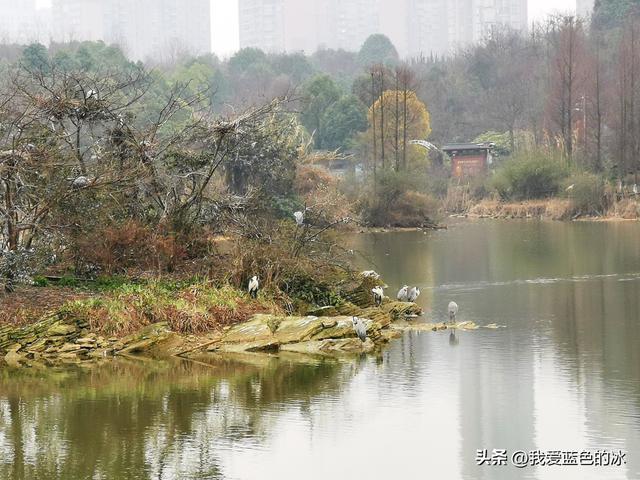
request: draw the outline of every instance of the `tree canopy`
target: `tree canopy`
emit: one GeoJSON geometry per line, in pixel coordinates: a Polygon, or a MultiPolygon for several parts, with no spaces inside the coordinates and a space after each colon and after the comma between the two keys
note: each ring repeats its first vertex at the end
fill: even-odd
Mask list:
{"type": "Polygon", "coordinates": [[[374,34],[367,38],[367,39],[360,49],[358,56],[358,60],[361,66],[366,67],[376,64],[381,64],[389,66],[392,66],[398,63],[399,57],[397,50],[389,38],[382,34],[374,34]]]}
{"type": "Polygon", "coordinates": [[[364,105],[354,95],[345,95],[327,109],[322,117],[323,147],[327,149],[337,149],[348,150],[350,147],[350,141],[358,133],[366,130],[367,126],[366,109],[364,105]]]}

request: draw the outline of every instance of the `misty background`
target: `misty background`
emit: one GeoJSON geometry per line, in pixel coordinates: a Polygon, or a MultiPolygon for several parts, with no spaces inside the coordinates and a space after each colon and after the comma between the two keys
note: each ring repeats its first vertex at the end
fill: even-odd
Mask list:
{"type": "MultiPolygon", "coordinates": [[[[211,51],[221,57],[229,57],[239,49],[240,43],[239,33],[238,0],[211,0],[211,51]]],[[[528,5],[528,15],[530,23],[544,20],[549,15],[560,13],[576,13],[576,0],[529,0],[528,5]]],[[[40,11],[51,8],[52,0],[36,0],[36,6],[40,11]]],[[[4,3],[8,4],[12,0],[0,0],[0,6],[4,3]]],[[[592,1],[578,0],[579,3],[585,3],[589,5],[592,1]]],[[[580,4],[577,9],[580,10],[580,4]]]]}

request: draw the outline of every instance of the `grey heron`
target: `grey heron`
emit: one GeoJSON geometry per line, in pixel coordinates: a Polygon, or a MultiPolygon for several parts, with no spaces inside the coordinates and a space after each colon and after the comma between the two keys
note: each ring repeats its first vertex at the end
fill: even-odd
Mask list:
{"type": "Polygon", "coordinates": [[[259,280],[257,276],[253,276],[249,281],[248,286],[248,291],[251,297],[251,298],[256,299],[258,295],[259,287],[259,280]]]}
{"type": "Polygon", "coordinates": [[[364,322],[359,318],[354,316],[352,319],[353,327],[358,337],[363,343],[366,341],[367,337],[367,328],[364,322]]]}
{"type": "Polygon", "coordinates": [[[403,302],[409,301],[408,300],[408,291],[409,287],[405,284],[399,291],[397,295],[397,300],[403,302]]]}
{"type": "Polygon", "coordinates": [[[382,303],[384,296],[384,291],[382,287],[380,286],[376,286],[376,287],[372,289],[373,297],[374,295],[375,305],[379,307],[382,303]]]}
{"type": "Polygon", "coordinates": [[[457,313],[458,313],[459,308],[457,303],[453,301],[451,301],[448,306],[448,308],[449,318],[450,322],[455,322],[457,313]]]}
{"type": "Polygon", "coordinates": [[[407,300],[412,303],[415,302],[420,295],[420,289],[416,287],[413,287],[408,291],[407,300]]]}

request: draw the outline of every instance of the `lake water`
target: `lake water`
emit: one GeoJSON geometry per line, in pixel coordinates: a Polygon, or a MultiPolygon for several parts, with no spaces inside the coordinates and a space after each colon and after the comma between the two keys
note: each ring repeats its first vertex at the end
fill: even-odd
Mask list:
{"type": "Polygon", "coordinates": [[[209,363],[114,360],[100,367],[50,371],[0,369],[0,478],[14,479],[458,479],[640,479],[640,224],[629,223],[488,222],[453,224],[447,231],[358,235],[350,239],[360,265],[381,272],[394,294],[403,283],[420,286],[427,320],[445,320],[448,301],[455,300],[460,306],[459,321],[505,325],[505,329],[459,332],[453,339],[449,332],[408,333],[377,356],[325,360],[298,356],[243,355],[213,359],[209,363]],[[510,464],[512,451],[626,451],[626,464],[619,466],[538,466],[519,469],[510,464]],[[509,461],[507,466],[477,466],[477,450],[506,449],[509,461]]]}

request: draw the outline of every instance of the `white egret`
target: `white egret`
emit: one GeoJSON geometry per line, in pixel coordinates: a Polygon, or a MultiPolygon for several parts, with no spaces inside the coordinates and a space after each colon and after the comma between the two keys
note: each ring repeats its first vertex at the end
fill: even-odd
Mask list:
{"type": "Polygon", "coordinates": [[[250,295],[253,299],[256,299],[258,295],[259,287],[259,280],[257,276],[253,276],[250,280],[248,284],[248,291],[250,295]]]}
{"type": "Polygon", "coordinates": [[[304,213],[301,211],[296,211],[294,214],[294,216],[296,223],[298,226],[302,226],[304,223],[304,213]]]}
{"type": "Polygon", "coordinates": [[[403,302],[407,302],[408,300],[408,291],[409,287],[405,284],[399,291],[397,295],[397,300],[403,302]]]}
{"type": "Polygon", "coordinates": [[[367,329],[365,323],[359,318],[354,316],[352,319],[353,327],[358,337],[363,343],[366,341],[367,337],[367,329]]]}
{"type": "Polygon", "coordinates": [[[459,308],[457,303],[453,301],[451,301],[448,306],[449,320],[454,323],[456,319],[456,316],[458,312],[459,308]]]}
{"type": "Polygon", "coordinates": [[[372,289],[373,297],[374,295],[375,305],[379,307],[382,303],[384,296],[384,292],[382,287],[380,286],[376,286],[376,287],[372,289]]]}

